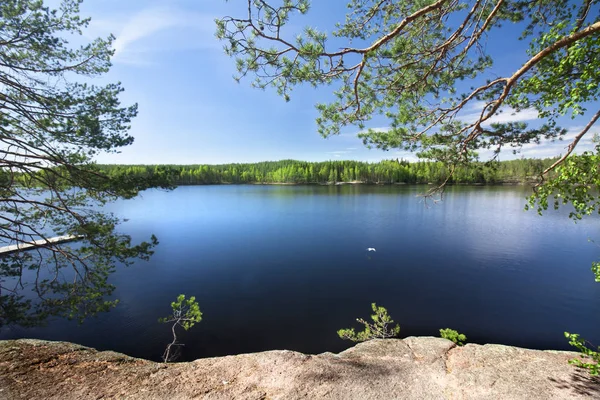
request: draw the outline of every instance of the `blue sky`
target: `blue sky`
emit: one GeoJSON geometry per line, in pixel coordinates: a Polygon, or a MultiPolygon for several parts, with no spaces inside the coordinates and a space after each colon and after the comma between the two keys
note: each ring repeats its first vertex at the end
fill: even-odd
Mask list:
{"type": "MultiPolygon", "coordinates": [[[[292,94],[292,100],[287,103],[272,90],[262,91],[251,88],[249,78],[237,84],[232,77],[235,72],[234,61],[224,54],[221,43],[214,37],[214,19],[226,15],[242,16],[246,0],[212,0],[208,1],[186,0],[155,1],[139,0],[86,0],[82,6],[82,15],[93,18],[84,36],[91,38],[113,34],[118,38],[114,44],[116,52],[111,71],[99,81],[121,81],[126,90],[121,97],[124,104],[139,103],[139,114],[133,123],[131,132],[136,142],[118,154],[100,155],[97,160],[104,163],[140,164],[171,163],[175,164],[245,162],[287,159],[314,161],[349,159],[369,161],[401,157],[415,159],[409,153],[393,151],[369,150],[356,138],[357,128],[346,129],[341,136],[324,139],[317,133],[315,119],[317,115],[314,104],[329,98],[332,88],[298,88],[292,94]]],[[[498,74],[509,73],[518,67],[515,63],[525,59],[525,45],[515,40],[519,30],[507,25],[500,36],[489,38],[487,45],[503,55],[495,67],[498,74]]],[[[343,20],[346,0],[315,1],[308,15],[292,22],[292,29],[307,25],[330,31],[335,21],[343,20]]],[[[521,154],[527,157],[542,157],[561,154],[568,141],[539,146],[527,145],[521,154]]],[[[503,113],[497,119],[534,122],[536,114],[526,110],[520,114],[503,113]]],[[[585,119],[565,120],[563,126],[570,129],[570,137],[586,123],[585,119]]],[[[386,128],[386,120],[374,120],[370,128],[386,128]]],[[[587,138],[581,149],[590,148],[591,142],[587,138]]],[[[500,158],[515,158],[507,150],[500,158]]],[[[477,111],[476,104],[468,113],[477,111]]]]}

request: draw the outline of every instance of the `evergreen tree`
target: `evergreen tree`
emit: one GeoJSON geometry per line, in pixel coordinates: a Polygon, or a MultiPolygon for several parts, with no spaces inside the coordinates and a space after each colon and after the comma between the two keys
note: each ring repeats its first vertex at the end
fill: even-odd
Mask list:
{"type": "Polygon", "coordinates": [[[164,184],[171,179],[160,166],[155,169],[162,175],[150,174],[145,167],[105,171],[92,163],[92,157],[102,152],[113,152],[132,143],[133,139],[128,133],[130,122],[137,112],[137,105],[121,106],[118,96],[123,90],[119,83],[97,86],[81,83],[77,77],[97,77],[107,72],[110,66],[112,36],[104,39],[97,39],[80,46],[71,46],[67,40],[70,34],[80,34],[90,21],[79,16],[79,0],[63,0],[58,9],[50,9],[37,0],[3,0],[0,4],[0,165],[0,245],[25,245],[44,240],[38,251],[17,252],[0,257],[0,327],[9,324],[31,325],[41,323],[49,316],[54,315],[80,319],[108,309],[116,303],[107,299],[114,289],[106,280],[118,264],[130,264],[137,256],[145,259],[151,255],[156,239],[134,245],[129,237],[115,231],[119,219],[100,210],[106,202],[120,198],[130,198],[147,187],[164,184]],[[45,239],[68,234],[81,239],[76,245],[51,243],[45,239]]]}

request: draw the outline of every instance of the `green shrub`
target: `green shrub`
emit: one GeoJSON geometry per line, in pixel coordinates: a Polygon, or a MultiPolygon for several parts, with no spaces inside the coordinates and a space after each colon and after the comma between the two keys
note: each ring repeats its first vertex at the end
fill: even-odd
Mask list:
{"type": "Polygon", "coordinates": [[[585,356],[589,357],[592,362],[584,362],[578,359],[569,360],[569,363],[583,368],[587,369],[592,376],[598,376],[600,373],[600,347],[598,347],[598,351],[592,350],[594,349],[588,347],[585,340],[581,338],[579,334],[573,334],[566,332],[564,334],[567,339],[569,339],[569,344],[575,347],[585,356]]]}
{"type": "Polygon", "coordinates": [[[440,329],[440,331],[441,337],[449,340],[460,346],[464,345],[467,338],[464,334],[462,334],[455,330],[448,328],[444,329],[440,329]]]}

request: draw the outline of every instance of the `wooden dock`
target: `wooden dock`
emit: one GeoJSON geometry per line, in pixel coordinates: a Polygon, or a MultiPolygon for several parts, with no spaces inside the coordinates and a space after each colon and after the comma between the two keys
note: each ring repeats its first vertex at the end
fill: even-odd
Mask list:
{"type": "Polygon", "coordinates": [[[78,240],[84,237],[82,235],[65,235],[51,238],[36,240],[32,242],[28,243],[22,243],[1,247],[0,248],[0,256],[20,251],[24,251],[29,250],[51,244],[58,244],[78,240]]]}

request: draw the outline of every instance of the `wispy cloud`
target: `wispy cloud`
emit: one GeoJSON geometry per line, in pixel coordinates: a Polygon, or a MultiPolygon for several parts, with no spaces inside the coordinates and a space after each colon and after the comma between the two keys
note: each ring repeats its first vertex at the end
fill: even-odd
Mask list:
{"type": "Polygon", "coordinates": [[[95,36],[113,33],[116,38],[113,44],[115,55],[112,61],[130,64],[147,64],[149,54],[167,50],[174,50],[208,48],[220,48],[213,35],[214,28],[213,17],[197,12],[190,12],[181,9],[169,7],[156,7],[142,10],[127,18],[119,20],[111,19],[94,19],[90,24],[90,34],[95,36]]]}
{"type": "MultiPolygon", "coordinates": [[[[548,154],[543,157],[551,157],[561,155],[565,153],[569,145],[573,140],[582,130],[584,126],[574,126],[569,128],[567,133],[562,140],[558,140],[553,142],[544,142],[539,145],[535,144],[528,144],[524,145],[521,153],[528,157],[534,154],[548,154]]],[[[580,154],[586,151],[593,150],[595,145],[593,142],[593,138],[595,134],[600,134],[600,127],[598,128],[592,128],[579,142],[574,151],[575,154],[580,154]]]]}
{"type": "MultiPolygon", "coordinates": [[[[505,147],[502,151],[502,155],[501,159],[505,160],[522,157],[529,158],[547,158],[560,156],[564,154],[567,150],[568,145],[572,142],[576,135],[580,133],[584,126],[573,126],[568,129],[567,134],[560,140],[553,141],[549,140],[542,141],[540,144],[532,143],[523,144],[520,148],[505,147]],[[513,154],[513,150],[518,150],[517,154],[513,154]]],[[[596,128],[592,128],[579,142],[573,154],[580,154],[586,151],[590,151],[594,149],[593,138],[594,134],[600,134],[600,127],[596,128]]],[[[493,156],[492,150],[484,150],[479,152],[481,160],[486,160],[493,156]]]]}
{"type": "Polygon", "coordinates": [[[355,132],[349,132],[347,133],[343,133],[336,135],[336,137],[341,138],[355,138],[357,137],[357,133],[355,132]]]}
{"type": "Polygon", "coordinates": [[[352,153],[358,150],[358,148],[354,147],[348,147],[343,150],[332,151],[326,152],[326,154],[330,154],[336,156],[334,157],[338,157],[344,154],[347,154],[352,153]]]}
{"type": "MultiPolygon", "coordinates": [[[[505,107],[499,110],[496,114],[484,122],[482,126],[488,126],[494,123],[502,123],[528,121],[532,121],[538,119],[538,114],[537,110],[530,108],[517,112],[513,108],[505,107]]],[[[464,110],[464,114],[459,114],[457,118],[461,121],[466,123],[470,123],[474,122],[480,118],[482,109],[487,103],[483,101],[475,101],[467,106],[464,110]]],[[[375,132],[388,132],[393,128],[389,127],[380,127],[368,128],[375,132]]],[[[345,133],[338,136],[346,137],[356,137],[359,133],[368,131],[366,129],[364,131],[349,133],[345,133]]]]}
{"type": "Polygon", "coordinates": [[[365,132],[369,129],[370,129],[376,132],[386,132],[390,130],[392,128],[388,127],[376,127],[372,128],[369,128],[362,131],[356,132],[351,132],[343,133],[336,136],[341,137],[350,138],[354,138],[356,139],[358,134],[362,133],[360,132],[365,132]]]}
{"type": "MultiPolygon", "coordinates": [[[[570,126],[566,135],[562,137],[562,140],[543,140],[540,144],[534,143],[525,144],[518,148],[508,147],[504,147],[502,151],[502,159],[512,159],[521,157],[532,158],[542,158],[555,157],[564,154],[567,150],[568,146],[579,132],[583,129],[583,126],[570,126]],[[516,150],[517,154],[512,153],[516,150]]],[[[513,109],[505,107],[500,112],[486,121],[483,125],[488,126],[493,123],[502,123],[528,121],[534,121],[538,119],[538,114],[537,110],[530,108],[517,112],[513,109]]],[[[459,115],[459,119],[464,122],[469,123],[476,121],[481,116],[481,111],[486,103],[482,101],[477,101],[472,103],[466,108],[464,115],[459,115]]],[[[586,151],[593,150],[595,145],[592,140],[595,134],[600,135],[600,127],[594,127],[580,141],[574,152],[576,154],[580,154],[586,151]]],[[[403,151],[398,151],[388,154],[413,162],[418,160],[414,153],[403,151]]],[[[489,150],[480,150],[479,153],[482,160],[488,159],[494,155],[493,151],[489,150]]],[[[357,148],[348,148],[343,151],[327,152],[335,157],[339,157],[357,148]]],[[[390,127],[376,127],[371,129],[377,132],[386,132],[390,130],[390,127]]],[[[356,138],[359,132],[345,133],[339,136],[352,137],[356,138]]]]}
{"type": "Polygon", "coordinates": [[[152,35],[162,30],[170,28],[177,25],[178,21],[177,15],[161,9],[144,10],[133,16],[125,25],[118,34],[114,43],[115,55],[116,56],[125,51],[128,46],[139,40],[152,35]]]}
{"type": "Polygon", "coordinates": [[[351,153],[353,151],[343,150],[341,151],[334,151],[326,152],[326,154],[329,154],[334,156],[335,157],[340,157],[343,155],[351,153]]]}
{"type": "MultiPolygon", "coordinates": [[[[491,125],[493,123],[503,123],[529,121],[539,119],[537,110],[530,108],[517,112],[511,108],[506,107],[500,109],[497,113],[483,123],[482,125],[487,126],[491,125]]],[[[481,112],[486,102],[475,102],[472,106],[467,109],[467,114],[458,117],[460,120],[467,123],[472,123],[478,120],[481,116],[481,112]]]]}
{"type": "Polygon", "coordinates": [[[328,154],[334,157],[339,158],[344,155],[345,156],[354,153],[359,149],[355,147],[348,147],[343,150],[331,151],[326,152],[326,154],[328,154]]]}
{"type": "Polygon", "coordinates": [[[412,162],[416,162],[420,160],[415,154],[415,153],[404,151],[396,151],[394,154],[396,158],[400,158],[407,161],[412,162]]]}

